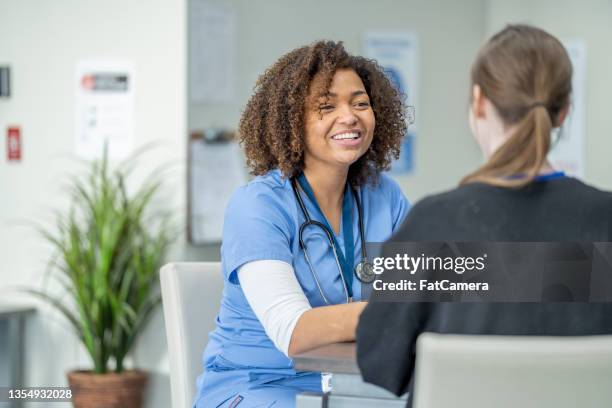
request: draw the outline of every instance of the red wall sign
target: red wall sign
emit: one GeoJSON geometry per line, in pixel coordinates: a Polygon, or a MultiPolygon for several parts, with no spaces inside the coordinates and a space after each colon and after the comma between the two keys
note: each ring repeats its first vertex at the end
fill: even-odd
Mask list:
{"type": "Polygon", "coordinates": [[[7,157],[9,161],[21,161],[21,133],[19,127],[7,127],[7,157]]]}

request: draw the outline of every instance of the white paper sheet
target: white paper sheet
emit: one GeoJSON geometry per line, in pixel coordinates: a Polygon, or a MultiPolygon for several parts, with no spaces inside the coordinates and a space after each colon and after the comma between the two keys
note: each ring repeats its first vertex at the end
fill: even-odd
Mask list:
{"type": "Polygon", "coordinates": [[[231,102],[234,97],[235,65],[235,17],[234,12],[229,5],[219,5],[200,0],[191,0],[189,10],[189,39],[190,101],[197,103],[208,103],[231,102]]]}
{"type": "Polygon", "coordinates": [[[87,159],[96,159],[102,156],[105,143],[108,143],[108,153],[110,159],[124,159],[130,154],[133,146],[133,136],[134,120],[133,116],[134,94],[134,69],[132,63],[123,61],[111,61],[89,60],[79,62],[76,68],[75,87],[76,91],[75,122],[75,150],[78,156],[87,159]]]}
{"type": "Polygon", "coordinates": [[[191,210],[191,240],[194,244],[213,242],[217,242],[221,240],[224,215],[229,199],[236,189],[247,182],[247,175],[245,171],[243,160],[239,145],[235,142],[215,143],[205,143],[201,138],[190,142],[191,177],[190,182],[191,210]]]}
{"type": "Polygon", "coordinates": [[[586,87],[586,45],[584,41],[576,40],[565,41],[564,44],[572,62],[573,68],[572,87],[573,91],[570,112],[562,128],[559,140],[552,148],[549,158],[553,167],[556,169],[565,171],[569,175],[580,177],[584,177],[586,156],[585,153],[585,138],[586,132],[585,125],[586,103],[586,97],[585,93],[586,87]]]}

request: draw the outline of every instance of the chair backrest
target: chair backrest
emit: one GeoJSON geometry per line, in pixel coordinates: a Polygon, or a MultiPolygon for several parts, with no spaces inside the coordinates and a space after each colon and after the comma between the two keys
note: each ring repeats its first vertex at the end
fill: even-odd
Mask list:
{"type": "Polygon", "coordinates": [[[208,333],[214,329],[223,288],[223,282],[220,263],[216,262],[204,262],[200,263],[169,263],[162,268],[160,274],[164,316],[168,346],[171,384],[172,402],[174,408],[184,408],[191,407],[196,393],[195,380],[202,370],[202,353],[208,339],[208,333]]]}
{"type": "Polygon", "coordinates": [[[425,333],[420,336],[417,342],[414,399],[414,408],[443,408],[536,407],[540,408],[591,407],[612,407],[612,336],[551,337],[521,336],[456,335],[425,333]]]}

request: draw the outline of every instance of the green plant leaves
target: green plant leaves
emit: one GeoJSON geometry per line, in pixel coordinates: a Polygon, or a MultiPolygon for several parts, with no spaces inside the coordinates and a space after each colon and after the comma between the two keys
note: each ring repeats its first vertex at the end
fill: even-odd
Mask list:
{"type": "Polygon", "coordinates": [[[89,173],[83,177],[72,177],[69,190],[71,195],[71,207],[67,214],[58,214],[53,231],[38,227],[42,237],[53,246],[57,255],[51,263],[51,271],[63,288],[64,294],[54,296],[40,291],[28,290],[54,307],[66,317],[91,357],[96,374],[109,371],[110,360],[115,362],[115,371],[123,371],[123,361],[151,315],[161,301],[158,284],[158,273],[170,244],[177,233],[167,212],[153,211],[151,202],[162,185],[160,175],[154,172],[134,194],[130,195],[126,186],[126,179],[135,164],[121,165],[112,171],[105,152],[103,160],[91,163],[89,173]]]}

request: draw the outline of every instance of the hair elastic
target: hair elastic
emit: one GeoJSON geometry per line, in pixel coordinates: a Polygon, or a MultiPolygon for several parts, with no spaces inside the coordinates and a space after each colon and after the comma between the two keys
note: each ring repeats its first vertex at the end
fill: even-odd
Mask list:
{"type": "Polygon", "coordinates": [[[539,106],[546,108],[548,110],[547,104],[543,102],[536,102],[529,106],[529,110],[530,110],[536,107],[541,107],[539,106]]]}

